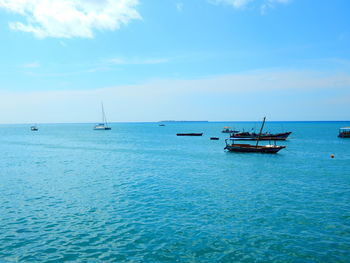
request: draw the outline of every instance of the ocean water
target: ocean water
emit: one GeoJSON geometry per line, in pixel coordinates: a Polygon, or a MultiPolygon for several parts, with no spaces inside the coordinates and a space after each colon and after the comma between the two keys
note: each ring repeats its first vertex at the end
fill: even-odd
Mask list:
{"type": "Polygon", "coordinates": [[[350,262],[350,139],[337,139],[338,128],[350,125],[345,122],[266,122],[266,131],[293,131],[288,141],[279,143],[288,147],[275,155],[224,152],[224,139],[227,135],[220,133],[223,126],[232,126],[238,129],[259,128],[260,123],[247,122],[227,123],[180,123],[174,122],[160,128],[157,123],[114,123],[111,131],[94,131],[91,124],[41,124],[38,132],[31,132],[28,125],[0,125],[0,262],[350,262]],[[176,137],[177,132],[204,132],[203,137],[176,137]],[[220,137],[219,141],[208,140],[212,136],[220,137]]]}

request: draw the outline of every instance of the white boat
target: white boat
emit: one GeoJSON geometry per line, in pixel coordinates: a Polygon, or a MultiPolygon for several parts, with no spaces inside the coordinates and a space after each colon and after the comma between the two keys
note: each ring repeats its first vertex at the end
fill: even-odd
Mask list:
{"type": "Polygon", "coordinates": [[[102,111],[102,123],[100,123],[94,126],[94,130],[111,130],[111,127],[109,127],[107,121],[106,116],[104,110],[103,103],[101,103],[102,111]]]}
{"type": "Polygon", "coordinates": [[[234,133],[239,131],[232,130],[231,127],[227,127],[227,126],[223,128],[222,133],[234,133]]]}
{"type": "Polygon", "coordinates": [[[31,131],[38,131],[38,127],[35,125],[30,127],[31,131]]]}

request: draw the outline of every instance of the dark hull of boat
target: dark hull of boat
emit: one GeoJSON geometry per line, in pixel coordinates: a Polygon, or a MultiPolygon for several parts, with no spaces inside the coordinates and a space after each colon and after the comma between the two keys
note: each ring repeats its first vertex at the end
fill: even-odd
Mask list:
{"type": "Polygon", "coordinates": [[[178,133],[175,135],[180,136],[201,136],[204,134],[202,133],[178,133]]]}
{"type": "Polygon", "coordinates": [[[211,137],[210,140],[219,140],[219,138],[217,137],[211,137]]]}
{"type": "Polygon", "coordinates": [[[285,148],[285,146],[257,146],[245,144],[236,144],[232,145],[228,145],[224,148],[227,150],[231,152],[241,152],[260,153],[265,153],[274,154],[281,150],[285,148]]]}
{"type": "Polygon", "coordinates": [[[222,133],[235,133],[239,131],[231,130],[223,130],[222,133]]]}
{"type": "Polygon", "coordinates": [[[271,134],[262,134],[259,139],[259,135],[257,134],[252,134],[248,135],[244,134],[237,133],[239,134],[233,134],[229,137],[234,138],[237,140],[241,139],[244,140],[258,140],[258,139],[263,141],[263,140],[267,141],[268,140],[275,140],[273,141],[280,140],[286,140],[291,133],[292,132],[285,132],[287,133],[271,134]]]}
{"type": "Polygon", "coordinates": [[[337,136],[340,138],[350,138],[350,133],[341,133],[337,136]]]}
{"type": "Polygon", "coordinates": [[[102,128],[94,128],[94,130],[111,130],[111,128],[109,127],[106,127],[102,128]]]}

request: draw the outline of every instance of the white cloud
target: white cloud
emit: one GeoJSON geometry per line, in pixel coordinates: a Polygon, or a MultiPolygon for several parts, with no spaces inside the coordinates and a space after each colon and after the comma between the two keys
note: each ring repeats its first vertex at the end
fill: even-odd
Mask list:
{"type": "Polygon", "coordinates": [[[36,68],[40,67],[40,63],[36,62],[32,62],[30,63],[29,63],[22,65],[22,67],[27,68],[36,68]]]}
{"type": "Polygon", "coordinates": [[[261,10],[262,15],[263,14],[266,14],[267,10],[273,8],[274,8],[275,4],[277,3],[282,4],[286,4],[292,1],[290,0],[268,0],[260,6],[261,10]]]}
{"type": "Polygon", "coordinates": [[[209,0],[209,2],[220,4],[225,4],[230,5],[237,9],[241,9],[246,7],[250,4],[256,3],[260,3],[257,5],[259,5],[263,13],[266,9],[271,8],[276,4],[286,4],[292,1],[290,0],[258,0],[260,1],[256,0],[209,0]]]}
{"type": "Polygon", "coordinates": [[[169,59],[165,58],[149,58],[145,59],[135,58],[128,59],[122,58],[113,58],[106,61],[108,64],[121,65],[139,65],[154,64],[158,64],[165,63],[169,62],[169,59]]]}
{"type": "Polygon", "coordinates": [[[241,8],[245,6],[249,3],[255,0],[211,0],[211,2],[216,3],[222,3],[226,4],[231,5],[236,8],[241,8]]]}
{"type": "Polygon", "coordinates": [[[58,43],[63,47],[67,47],[67,44],[65,42],[61,41],[58,43]]]}
{"type": "Polygon", "coordinates": [[[182,2],[178,2],[177,4],[176,2],[176,8],[178,12],[182,12],[183,10],[184,5],[183,4],[182,2]]]}
{"type": "Polygon", "coordinates": [[[2,8],[25,17],[26,22],[10,22],[9,27],[13,30],[17,30],[32,33],[39,38],[51,37],[62,38],[70,38],[75,37],[92,38],[94,35],[94,30],[108,30],[113,31],[135,19],[141,19],[140,15],[135,8],[138,4],[138,0],[0,0],[0,8],[2,8]]]}
{"type": "Polygon", "coordinates": [[[288,3],[292,1],[290,0],[269,0],[270,2],[283,3],[288,3]]]}

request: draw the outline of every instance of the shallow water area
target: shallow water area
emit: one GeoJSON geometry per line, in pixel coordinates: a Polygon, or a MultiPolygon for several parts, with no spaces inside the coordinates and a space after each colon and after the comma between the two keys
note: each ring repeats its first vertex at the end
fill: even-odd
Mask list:
{"type": "Polygon", "coordinates": [[[224,152],[226,134],[220,132],[225,125],[241,130],[261,127],[259,122],[172,122],[161,128],[158,123],[111,123],[111,131],[93,131],[93,124],[38,124],[39,132],[30,131],[30,125],[0,125],[1,162],[0,167],[0,262],[211,262],[350,262],[350,139],[337,138],[339,127],[350,126],[348,122],[267,122],[265,131],[293,131],[288,141],[277,143],[288,147],[275,155],[224,152]],[[177,137],[175,133],[203,132],[203,137],[177,137]],[[220,137],[219,141],[212,141],[209,137],[220,137]]]}

